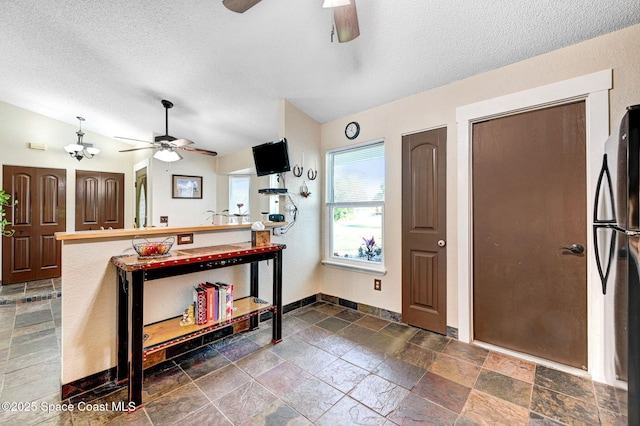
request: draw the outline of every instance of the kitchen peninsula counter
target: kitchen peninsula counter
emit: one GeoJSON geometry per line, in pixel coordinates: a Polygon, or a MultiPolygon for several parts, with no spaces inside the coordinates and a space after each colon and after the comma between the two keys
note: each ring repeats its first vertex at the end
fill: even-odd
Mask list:
{"type": "MultiPolygon", "coordinates": [[[[185,227],[159,227],[69,232],[56,234],[56,239],[62,242],[62,335],[61,339],[62,365],[61,379],[63,399],[77,394],[85,381],[93,382],[95,377],[108,378],[114,374],[117,361],[116,332],[117,292],[117,267],[110,261],[113,256],[131,256],[136,254],[131,243],[137,237],[155,241],[182,234],[194,234],[187,244],[173,244],[171,252],[251,241],[251,223],[233,225],[205,225],[185,227]]],[[[250,269],[248,265],[236,265],[231,267],[154,280],[145,287],[144,304],[144,325],[181,315],[192,302],[192,287],[203,281],[220,281],[234,283],[238,295],[250,294],[250,269]]],[[[259,296],[268,301],[272,300],[272,280],[273,262],[260,262],[259,269],[260,287],[265,289],[259,296]]],[[[268,229],[285,226],[285,222],[267,222],[264,226],[268,229]]],[[[276,245],[282,237],[271,235],[271,242],[276,245]]]]}

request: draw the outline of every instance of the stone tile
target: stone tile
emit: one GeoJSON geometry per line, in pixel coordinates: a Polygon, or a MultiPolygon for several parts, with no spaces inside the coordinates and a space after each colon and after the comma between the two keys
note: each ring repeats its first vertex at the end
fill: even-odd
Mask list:
{"type": "Polygon", "coordinates": [[[372,371],[379,366],[387,357],[385,354],[363,346],[357,346],[341,357],[343,359],[366,370],[372,371]]]}
{"type": "Polygon", "coordinates": [[[357,344],[350,340],[342,337],[335,334],[331,334],[330,336],[313,344],[318,347],[338,357],[342,356],[354,348],[357,344]]]}
{"type": "Polygon", "coordinates": [[[27,383],[21,385],[19,384],[11,387],[4,386],[1,395],[0,400],[4,402],[30,402],[42,398],[60,391],[60,374],[55,375],[39,376],[27,383]]]}
{"type": "Polygon", "coordinates": [[[300,339],[294,337],[275,346],[271,350],[277,355],[295,364],[299,367],[313,374],[319,372],[338,357],[329,353],[300,339]]]}
{"type": "Polygon", "coordinates": [[[327,366],[327,367],[315,376],[328,384],[345,393],[347,393],[363,380],[369,373],[368,371],[341,359],[338,359],[327,366]]]}
{"type": "Polygon", "coordinates": [[[401,402],[409,392],[402,387],[398,386],[387,380],[375,375],[368,375],[349,395],[356,400],[375,411],[382,416],[386,416],[398,408],[401,402]]]}
{"type": "Polygon", "coordinates": [[[456,413],[460,413],[464,406],[471,391],[471,388],[466,387],[435,374],[427,372],[417,384],[413,387],[412,392],[456,413]]]}
{"type": "MultiPolygon", "coordinates": [[[[120,414],[115,417],[108,420],[108,426],[153,426],[145,411],[143,410],[138,410],[132,413],[126,412],[120,414]]],[[[189,424],[181,421],[181,425],[189,424]]]]}
{"type": "Polygon", "coordinates": [[[12,344],[9,354],[9,359],[20,357],[31,353],[36,352],[50,348],[57,348],[58,346],[57,339],[55,334],[49,334],[42,337],[38,339],[31,340],[21,344],[12,344]]]}
{"type": "Polygon", "coordinates": [[[257,343],[249,339],[243,337],[243,338],[235,340],[231,342],[227,345],[217,348],[218,351],[228,359],[233,362],[238,360],[250,354],[255,352],[261,348],[257,343]]]}
{"type": "Polygon", "coordinates": [[[328,317],[329,315],[314,309],[310,309],[297,313],[292,314],[297,318],[305,321],[311,324],[314,324],[328,317]]]}
{"type": "Polygon", "coordinates": [[[596,382],[593,382],[595,393],[595,395],[598,407],[602,408],[614,413],[619,413],[620,411],[617,398],[616,390],[614,387],[604,384],[596,382]]]}
{"type": "Polygon", "coordinates": [[[578,424],[599,424],[599,415],[597,407],[584,401],[554,391],[534,384],[530,409],[545,416],[563,423],[578,424]]]}
{"type": "Polygon", "coordinates": [[[624,426],[628,425],[628,417],[624,415],[619,413],[615,413],[605,409],[599,409],[600,417],[600,424],[604,425],[617,426],[624,426]]]}
{"type": "Polygon", "coordinates": [[[160,396],[180,388],[191,381],[188,375],[180,368],[172,362],[168,362],[149,368],[144,372],[142,397],[145,404],[160,396]]]}
{"type": "Polygon", "coordinates": [[[365,315],[361,313],[351,309],[343,309],[345,310],[333,315],[339,318],[349,322],[355,322],[360,319],[365,315]]]}
{"type": "Polygon", "coordinates": [[[310,326],[310,323],[299,318],[292,316],[284,316],[282,322],[282,334],[283,338],[293,335],[310,326]]]}
{"type": "Polygon", "coordinates": [[[390,323],[389,321],[381,318],[370,315],[366,315],[356,321],[356,324],[363,327],[368,328],[375,331],[379,331],[390,323]]]}
{"type": "Polygon", "coordinates": [[[278,399],[270,404],[269,406],[252,418],[241,424],[244,426],[262,426],[266,425],[281,426],[305,426],[313,424],[284,402],[278,399]]]}
{"type": "Polygon", "coordinates": [[[52,359],[60,359],[60,351],[56,343],[55,347],[50,347],[36,352],[32,352],[19,357],[12,358],[8,360],[5,369],[5,374],[14,371],[34,365],[39,363],[48,361],[52,359]]]}
{"type": "Polygon", "coordinates": [[[392,322],[380,330],[380,333],[389,335],[396,338],[404,340],[408,340],[415,334],[420,330],[417,328],[402,324],[392,322]]]}
{"type": "Polygon", "coordinates": [[[49,300],[44,300],[40,301],[36,301],[28,303],[20,303],[16,305],[16,317],[27,313],[35,314],[41,311],[46,311],[51,312],[51,306],[49,300]]]}
{"type": "Polygon", "coordinates": [[[535,384],[575,398],[581,399],[589,404],[596,404],[594,393],[593,385],[591,381],[585,378],[579,377],[557,370],[540,365],[536,365],[535,384]]]}
{"type": "Polygon", "coordinates": [[[52,377],[58,380],[53,380],[59,387],[53,391],[59,391],[60,382],[61,362],[59,358],[53,358],[46,361],[27,367],[7,373],[4,376],[3,389],[9,389],[18,386],[24,386],[31,382],[47,377],[52,377]]]}
{"type": "Polygon", "coordinates": [[[285,361],[266,348],[264,348],[236,362],[235,365],[254,378],[258,376],[285,361]]]}
{"type": "Polygon", "coordinates": [[[300,368],[289,362],[284,362],[258,376],[256,380],[266,387],[266,388],[279,397],[282,398],[291,393],[297,387],[308,380],[311,376],[310,374],[300,368]]]}
{"type": "Polygon", "coordinates": [[[124,388],[120,390],[101,397],[89,402],[84,408],[91,406],[104,406],[111,407],[115,404],[121,404],[121,410],[109,410],[105,411],[85,409],[75,409],[71,414],[72,424],[77,425],[111,424],[111,420],[120,416],[125,412],[127,392],[124,388]]]}
{"type": "Polygon", "coordinates": [[[17,284],[9,284],[0,286],[0,295],[3,296],[11,296],[24,295],[25,288],[25,284],[24,283],[21,283],[17,284]]]}
{"type": "Polygon", "coordinates": [[[366,425],[370,426],[381,425],[385,425],[386,419],[348,396],[345,396],[332,407],[323,415],[318,420],[315,424],[319,426],[354,425],[366,425]]]}
{"type": "Polygon", "coordinates": [[[532,389],[533,385],[529,383],[512,378],[492,371],[483,369],[478,378],[474,387],[476,389],[483,392],[497,397],[517,405],[528,408],[531,400],[532,389]]]}
{"type": "Polygon", "coordinates": [[[397,358],[391,357],[378,366],[373,372],[373,373],[407,389],[412,389],[415,385],[422,377],[425,374],[426,370],[420,367],[408,363],[397,358]]]}
{"type": "Polygon", "coordinates": [[[254,381],[250,381],[214,401],[219,410],[234,424],[239,424],[260,413],[278,398],[261,385],[254,381]]]}
{"type": "Polygon", "coordinates": [[[247,338],[255,342],[259,347],[264,347],[272,343],[272,329],[260,328],[261,329],[248,333],[247,338]]]}
{"type": "Polygon", "coordinates": [[[480,373],[481,367],[443,354],[441,354],[432,364],[429,368],[429,371],[471,388],[474,384],[480,373]]]}
{"type": "Polygon", "coordinates": [[[425,348],[407,342],[395,351],[392,355],[408,363],[415,365],[424,369],[428,369],[437,357],[437,353],[425,348]]]}
{"type": "Polygon", "coordinates": [[[416,424],[425,425],[452,425],[456,422],[458,415],[455,413],[420,397],[410,392],[402,401],[399,405],[388,417],[388,419],[399,425],[412,425],[416,424]]]}
{"type": "Polygon", "coordinates": [[[28,312],[17,315],[16,316],[14,327],[17,328],[25,327],[45,322],[53,321],[53,316],[50,309],[46,309],[33,312],[28,312]]]}
{"type": "MultiPolygon", "coordinates": [[[[16,333],[11,340],[11,345],[19,345],[32,342],[43,338],[51,336],[55,336],[55,330],[53,322],[47,322],[28,327],[25,327],[19,330],[24,330],[33,329],[31,333],[16,333]],[[37,329],[40,326],[44,326],[47,328],[37,329]]],[[[11,332],[8,333],[12,334],[11,332]]]]}
{"type": "Polygon", "coordinates": [[[563,424],[543,416],[531,411],[529,418],[529,426],[562,426],[563,424]]]}
{"type": "Polygon", "coordinates": [[[483,348],[464,343],[457,340],[451,340],[443,351],[444,354],[481,366],[483,365],[489,351],[483,348]]]}
{"type": "Polygon", "coordinates": [[[232,364],[224,367],[202,377],[196,380],[195,383],[212,401],[219,398],[251,380],[251,377],[234,365],[232,364]],[[224,383],[224,387],[220,385],[224,383]]]}
{"type": "Polygon", "coordinates": [[[488,355],[484,363],[483,367],[513,378],[531,383],[533,383],[535,376],[535,363],[520,359],[507,355],[491,351],[488,355]]]}
{"type": "Polygon", "coordinates": [[[352,323],[332,316],[321,321],[315,324],[316,325],[332,332],[337,332],[342,329],[350,325],[352,323]]]}
{"type": "Polygon", "coordinates": [[[518,425],[526,426],[529,421],[529,409],[515,405],[501,399],[473,390],[472,391],[462,411],[461,415],[472,421],[482,424],[493,424],[518,425]]]}
{"type": "Polygon", "coordinates": [[[333,336],[334,334],[326,329],[319,326],[320,322],[318,324],[308,327],[301,331],[296,334],[296,337],[301,339],[313,345],[317,345],[317,343],[326,338],[333,336]]]}
{"type": "Polygon", "coordinates": [[[442,352],[451,339],[445,336],[435,333],[428,331],[422,330],[418,330],[409,340],[409,342],[424,348],[426,348],[436,352],[442,352]]]}
{"type": "Polygon", "coordinates": [[[317,310],[328,315],[332,316],[337,314],[345,310],[345,308],[333,304],[325,303],[314,308],[317,310]]]}
{"type": "Polygon", "coordinates": [[[375,350],[381,352],[385,353],[389,355],[393,353],[400,348],[404,344],[405,340],[391,336],[391,335],[376,332],[365,340],[363,343],[363,345],[375,350]]]}
{"type": "Polygon", "coordinates": [[[315,378],[310,378],[287,395],[284,399],[289,405],[314,423],[319,418],[345,395],[334,388],[315,378]]]}
{"type": "Polygon", "coordinates": [[[191,379],[195,380],[218,369],[230,364],[230,361],[216,350],[209,346],[205,346],[190,352],[189,352],[174,359],[174,362],[181,367],[191,379]]]}
{"type": "Polygon", "coordinates": [[[353,341],[357,343],[364,343],[368,337],[372,335],[375,331],[372,330],[353,323],[350,325],[337,332],[337,335],[353,341]]]}
{"type": "Polygon", "coordinates": [[[189,414],[198,410],[209,403],[207,397],[192,383],[190,383],[145,405],[144,408],[152,422],[156,426],[173,424],[188,416],[189,414]]]}

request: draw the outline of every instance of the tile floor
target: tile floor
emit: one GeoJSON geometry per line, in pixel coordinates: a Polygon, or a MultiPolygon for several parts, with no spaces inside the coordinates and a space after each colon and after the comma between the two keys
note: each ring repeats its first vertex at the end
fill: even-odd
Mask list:
{"type": "Polygon", "coordinates": [[[60,298],[29,303],[0,306],[0,338],[1,402],[31,402],[36,412],[0,410],[0,423],[15,425],[100,425],[331,425],[391,425],[420,424],[448,425],[501,424],[509,425],[604,424],[627,424],[620,414],[619,399],[615,389],[549,368],[506,356],[435,334],[326,303],[319,303],[288,313],[283,320],[283,342],[271,345],[270,321],[264,322],[259,330],[229,337],[147,370],[145,374],[143,408],[131,413],[103,409],[126,399],[126,389],[109,386],[72,399],[76,410],[69,413],[44,410],[59,401],[60,298]]]}

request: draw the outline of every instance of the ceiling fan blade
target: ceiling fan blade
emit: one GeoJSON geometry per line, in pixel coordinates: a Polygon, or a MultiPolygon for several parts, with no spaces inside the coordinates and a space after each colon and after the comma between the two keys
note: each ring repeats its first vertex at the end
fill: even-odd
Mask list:
{"type": "Polygon", "coordinates": [[[262,0],[223,0],[222,2],[225,7],[232,11],[239,13],[243,13],[247,10],[254,6],[262,0]]]}
{"type": "Polygon", "coordinates": [[[196,148],[185,146],[180,147],[180,148],[187,151],[196,153],[201,154],[213,156],[217,156],[217,152],[213,151],[196,148]]]}
{"type": "Polygon", "coordinates": [[[351,4],[334,8],[334,20],[339,42],[341,43],[350,41],[356,38],[360,35],[356,6],[356,0],[351,0],[351,4]]]}
{"type": "Polygon", "coordinates": [[[142,140],[131,138],[124,137],[114,136],[114,138],[119,139],[129,140],[138,142],[142,142],[146,143],[153,144],[154,142],[143,140],[142,140]]]}
{"type": "Polygon", "coordinates": [[[170,142],[170,144],[174,145],[177,147],[183,147],[187,145],[193,144],[194,142],[190,140],[186,139],[177,139],[175,140],[170,142]]]}
{"type": "Polygon", "coordinates": [[[128,152],[141,150],[148,149],[157,149],[158,147],[153,146],[149,146],[150,147],[131,148],[133,149],[120,150],[117,152],[128,152]]]}

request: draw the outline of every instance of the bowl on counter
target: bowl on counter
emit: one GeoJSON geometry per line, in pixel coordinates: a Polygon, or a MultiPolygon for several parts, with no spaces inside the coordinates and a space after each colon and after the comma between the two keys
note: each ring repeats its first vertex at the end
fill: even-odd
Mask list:
{"type": "Polygon", "coordinates": [[[151,259],[167,257],[171,256],[170,250],[175,241],[175,237],[168,237],[161,241],[153,241],[140,237],[135,237],[132,242],[132,245],[137,254],[140,259],[151,259]]]}

